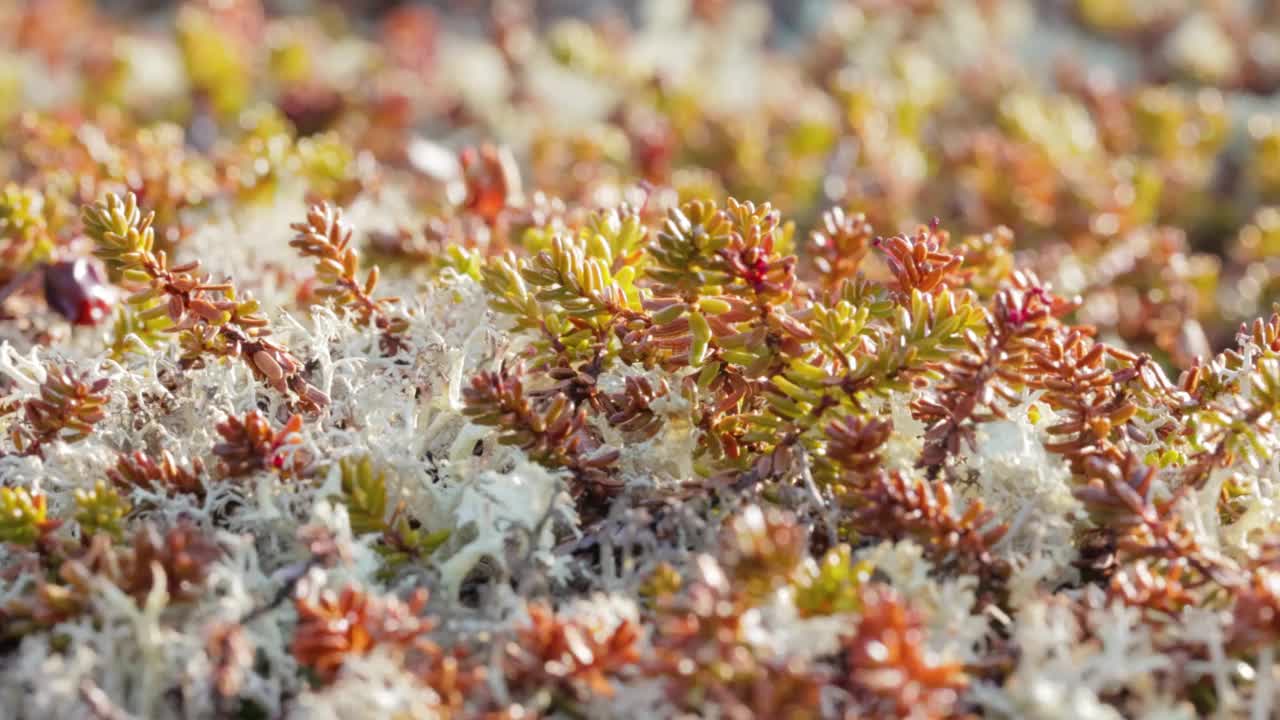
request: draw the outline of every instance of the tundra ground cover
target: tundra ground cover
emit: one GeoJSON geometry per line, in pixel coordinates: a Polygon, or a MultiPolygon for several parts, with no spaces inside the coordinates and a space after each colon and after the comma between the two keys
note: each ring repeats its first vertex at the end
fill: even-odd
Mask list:
{"type": "Polygon", "coordinates": [[[1280,14],[1263,3],[973,1],[599,4],[568,17],[513,1],[465,7],[190,0],[162,8],[52,0],[0,7],[0,666],[4,717],[190,718],[867,717],[1268,717],[1276,713],[1274,654],[1280,635],[1276,414],[1280,410],[1279,197],[1280,14]]]}

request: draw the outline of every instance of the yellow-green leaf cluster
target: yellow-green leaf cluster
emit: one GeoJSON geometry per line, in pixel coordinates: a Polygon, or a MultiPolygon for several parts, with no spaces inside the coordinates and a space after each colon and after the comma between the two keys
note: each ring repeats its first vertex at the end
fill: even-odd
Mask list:
{"type": "Polygon", "coordinates": [[[92,489],[77,489],[73,495],[76,506],[74,518],[81,530],[82,536],[89,537],[101,532],[119,540],[123,533],[123,520],[131,508],[130,503],[104,481],[99,480],[92,489]]]}

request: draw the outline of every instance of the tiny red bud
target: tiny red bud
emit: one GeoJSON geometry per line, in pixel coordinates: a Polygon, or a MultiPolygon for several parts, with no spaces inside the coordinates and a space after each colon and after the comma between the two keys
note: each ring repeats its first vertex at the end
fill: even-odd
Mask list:
{"type": "Polygon", "coordinates": [[[113,293],[107,283],[100,263],[92,258],[78,258],[74,260],[54,262],[44,270],[44,297],[49,306],[74,325],[95,325],[107,317],[113,304],[113,293]]]}

